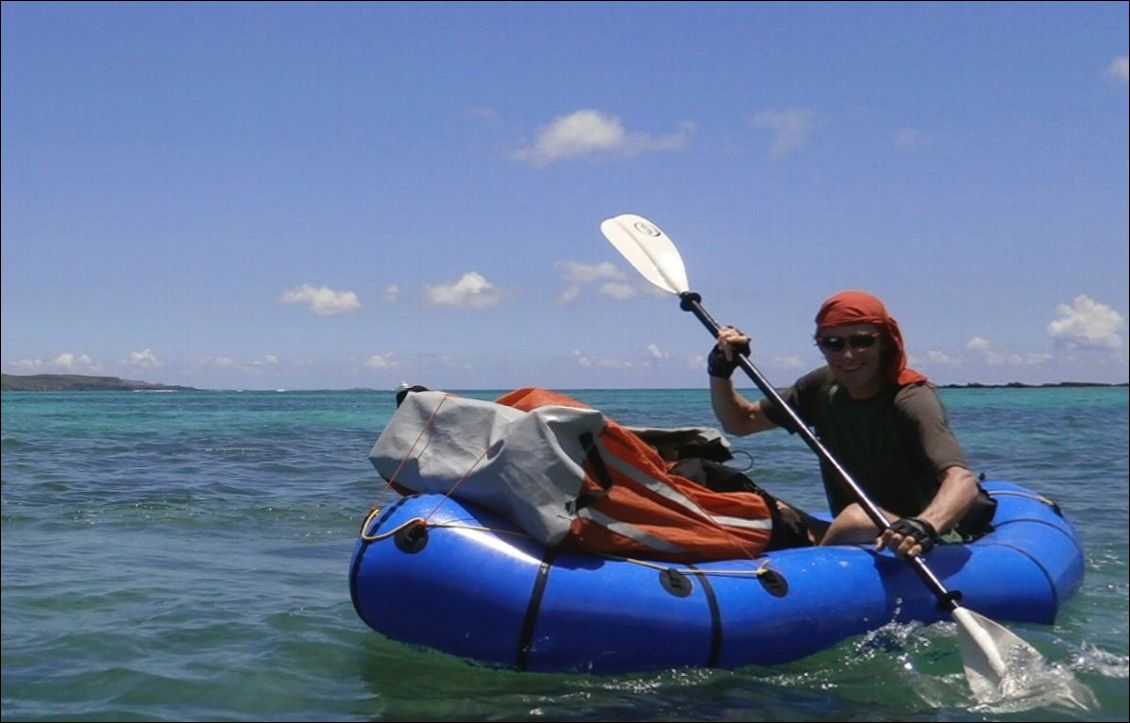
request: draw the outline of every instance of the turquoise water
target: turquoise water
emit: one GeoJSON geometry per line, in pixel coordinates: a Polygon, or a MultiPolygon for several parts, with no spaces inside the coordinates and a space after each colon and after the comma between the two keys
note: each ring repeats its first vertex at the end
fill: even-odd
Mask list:
{"type": "MultiPolygon", "coordinates": [[[[347,574],[356,532],[370,506],[387,498],[365,455],[394,408],[391,392],[5,393],[2,398],[2,712],[4,719],[41,720],[820,720],[1126,720],[1128,711],[1128,394],[1126,388],[942,390],[954,426],[978,472],[1019,482],[1057,500],[1079,530],[1087,552],[1086,579],[1054,626],[1011,626],[1015,632],[1093,691],[1098,707],[1085,711],[1049,705],[1019,710],[977,708],[965,684],[952,626],[892,626],[788,666],[731,671],[687,670],[611,678],[528,674],[492,670],[385,640],[360,622],[350,604],[347,574]]],[[[814,457],[800,441],[782,432],[733,441],[759,482],[785,499],[813,509],[824,503],[814,457]]],[[[625,424],[668,426],[714,424],[705,390],[583,390],[570,393],[625,424]]]]}

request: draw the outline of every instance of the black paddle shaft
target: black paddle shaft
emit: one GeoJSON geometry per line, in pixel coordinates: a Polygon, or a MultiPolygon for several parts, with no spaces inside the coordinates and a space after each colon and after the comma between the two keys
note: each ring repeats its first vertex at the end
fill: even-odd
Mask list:
{"type": "MultiPolygon", "coordinates": [[[[876,526],[884,531],[890,528],[890,523],[879,508],[870,500],[862,489],[804,422],[790,405],[786,404],[780,395],[745,355],[735,352],[739,365],[754,382],[763,394],[770,399],[787,415],[794,431],[798,433],[823,462],[833,468],[842,483],[876,526]]],[[[949,611],[953,610],[961,596],[960,592],[947,590],[919,556],[910,559],[915,570],[938,599],[939,608],[949,611]]],[[[687,291],[679,294],[681,308],[692,313],[704,325],[715,339],[722,327],[701,305],[701,296],[695,292],[687,291]]]]}

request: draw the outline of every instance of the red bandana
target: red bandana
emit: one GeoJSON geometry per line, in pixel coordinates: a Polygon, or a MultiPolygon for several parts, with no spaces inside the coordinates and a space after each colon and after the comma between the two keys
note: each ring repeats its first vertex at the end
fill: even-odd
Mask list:
{"type": "Polygon", "coordinates": [[[853,290],[838,293],[826,300],[821,307],[816,317],[817,329],[865,323],[880,325],[895,351],[887,368],[888,379],[902,386],[928,381],[925,376],[907,366],[907,360],[903,340],[896,320],[888,314],[883,303],[876,297],[866,292],[853,290]]]}

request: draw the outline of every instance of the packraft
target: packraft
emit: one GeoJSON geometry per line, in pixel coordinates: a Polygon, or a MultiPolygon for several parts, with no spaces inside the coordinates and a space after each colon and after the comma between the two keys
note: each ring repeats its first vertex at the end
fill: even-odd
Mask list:
{"type": "Polygon", "coordinates": [[[755,490],[717,492],[672,471],[673,464],[634,432],[572,398],[540,388],[522,388],[491,402],[429,390],[407,394],[370,451],[370,459],[382,477],[401,493],[438,493],[482,506],[503,516],[541,545],[595,554],[633,556],[674,561],[699,561],[756,557],[766,550],[772,538],[775,507],[771,498],[755,490]]]}
{"type": "MultiPolygon", "coordinates": [[[[750,665],[774,665],[796,660],[892,623],[930,623],[952,619],[907,562],[871,544],[805,547],[769,551],[760,557],[706,562],[661,562],[548,549],[515,529],[513,523],[477,505],[434,493],[392,498],[365,518],[349,567],[350,593],[357,614],[367,625],[389,639],[436,650],[489,665],[528,671],[615,674],[693,667],[739,668],[750,665]]],[[[998,620],[1049,625],[1082,582],[1085,560],[1076,531],[1052,501],[1027,488],[1002,481],[986,481],[985,488],[998,503],[991,532],[970,543],[940,544],[927,555],[931,568],[947,588],[960,591],[967,608],[998,620]]],[[[868,635],[863,644],[889,646],[885,636],[868,635]]]]}

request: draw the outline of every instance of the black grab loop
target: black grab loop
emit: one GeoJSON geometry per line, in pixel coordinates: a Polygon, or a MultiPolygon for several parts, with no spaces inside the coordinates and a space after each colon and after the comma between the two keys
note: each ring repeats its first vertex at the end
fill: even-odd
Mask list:
{"type": "Polygon", "coordinates": [[[428,531],[427,526],[420,522],[416,522],[405,527],[400,530],[395,534],[394,539],[397,548],[406,553],[413,554],[419,552],[427,545],[428,539],[428,531]]]}
{"type": "Polygon", "coordinates": [[[767,592],[774,597],[783,597],[787,595],[789,588],[788,583],[785,577],[775,570],[770,569],[766,569],[759,574],[757,578],[767,592]]]}
{"type": "Polygon", "coordinates": [[[694,587],[693,583],[689,577],[678,570],[667,568],[659,572],[660,583],[666,591],[676,597],[684,598],[689,596],[693,591],[694,587]]]}

